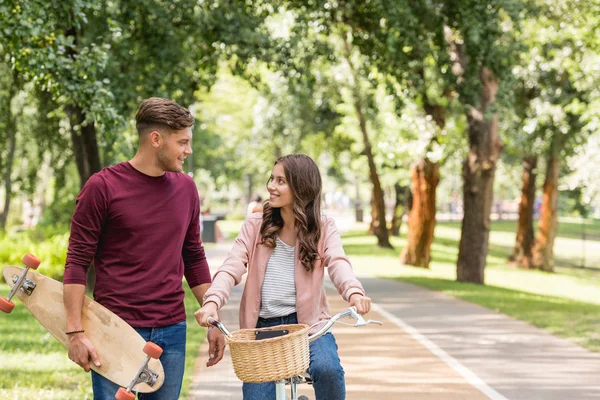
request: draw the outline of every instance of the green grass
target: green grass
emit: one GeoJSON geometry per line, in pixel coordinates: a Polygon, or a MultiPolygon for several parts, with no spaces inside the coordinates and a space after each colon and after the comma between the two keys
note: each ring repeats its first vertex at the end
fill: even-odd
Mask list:
{"type": "MultiPolygon", "coordinates": [[[[180,399],[187,399],[192,376],[196,362],[196,359],[199,352],[200,345],[204,342],[206,334],[206,329],[199,326],[194,316],[194,312],[198,310],[200,306],[198,302],[186,283],[183,284],[186,290],[185,304],[187,319],[187,326],[186,359],[183,381],[182,391],[180,395],[180,399]]],[[[204,354],[203,356],[208,359],[208,354],[204,354]]]]}
{"type": "MultiPolygon", "coordinates": [[[[359,275],[366,274],[396,279],[426,287],[481,305],[530,323],[596,352],[600,352],[600,271],[587,269],[556,267],[556,273],[521,270],[508,265],[506,261],[514,243],[515,232],[509,229],[517,227],[514,222],[494,222],[490,239],[490,250],[485,271],[486,285],[463,284],[456,281],[456,263],[460,233],[460,223],[439,223],[436,228],[436,236],[432,245],[432,261],[429,269],[403,266],[399,263],[399,252],[405,244],[405,231],[401,238],[391,238],[394,250],[377,248],[375,237],[365,235],[366,225],[343,234],[344,247],[359,275]]],[[[564,240],[577,240],[567,237],[571,234],[562,232],[557,239],[555,251],[567,259],[570,249],[564,240]]],[[[590,241],[591,246],[600,246],[600,241],[590,241]]]]}
{"type": "Polygon", "coordinates": [[[592,351],[600,352],[600,304],[595,304],[571,300],[563,297],[539,295],[525,291],[509,289],[502,287],[490,285],[485,286],[474,284],[462,283],[446,279],[412,276],[414,277],[402,277],[397,279],[444,293],[500,312],[520,320],[527,321],[540,328],[545,329],[551,333],[564,338],[592,351]]]}
{"type": "MultiPolygon", "coordinates": [[[[0,312],[0,399],[92,399],[91,376],[68,359],[66,349],[40,325],[19,301],[15,300],[16,306],[10,316],[0,312]]],[[[186,311],[188,316],[187,351],[183,388],[181,398],[186,398],[199,347],[205,336],[205,330],[197,325],[193,315],[199,305],[185,283],[186,289],[186,311]]],[[[10,291],[7,284],[0,284],[0,296],[6,297],[10,291]]]]}

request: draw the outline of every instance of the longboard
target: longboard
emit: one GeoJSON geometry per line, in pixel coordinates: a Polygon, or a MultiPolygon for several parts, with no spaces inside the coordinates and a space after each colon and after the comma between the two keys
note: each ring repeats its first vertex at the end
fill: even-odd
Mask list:
{"type": "MultiPolygon", "coordinates": [[[[125,321],[109,310],[85,295],[82,313],[82,324],[85,334],[94,346],[101,361],[101,366],[97,367],[90,362],[90,367],[95,371],[106,378],[123,387],[127,387],[138,374],[147,357],[144,352],[147,342],[125,321]]],[[[65,333],[66,329],[66,319],[63,301],[63,284],[30,269],[25,277],[29,280],[24,282],[25,289],[35,283],[35,287],[29,295],[23,288],[17,290],[16,295],[39,322],[45,328],[62,344],[67,348],[69,339],[65,333]]],[[[131,390],[143,393],[154,392],[160,388],[164,381],[164,372],[162,364],[158,359],[150,358],[147,367],[147,371],[156,374],[155,381],[152,385],[142,382],[135,384],[131,390]]],[[[7,266],[3,270],[3,275],[11,289],[24,269],[19,267],[7,266]]]]}

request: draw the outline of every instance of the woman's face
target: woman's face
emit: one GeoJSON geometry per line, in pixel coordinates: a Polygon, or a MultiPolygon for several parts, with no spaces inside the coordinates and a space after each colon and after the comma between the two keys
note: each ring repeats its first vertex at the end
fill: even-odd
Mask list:
{"type": "Polygon", "coordinates": [[[293,197],[291,189],[286,179],[284,169],[282,164],[276,164],[273,168],[271,176],[267,184],[267,188],[270,194],[269,203],[272,208],[287,208],[291,209],[293,204],[293,197]]]}

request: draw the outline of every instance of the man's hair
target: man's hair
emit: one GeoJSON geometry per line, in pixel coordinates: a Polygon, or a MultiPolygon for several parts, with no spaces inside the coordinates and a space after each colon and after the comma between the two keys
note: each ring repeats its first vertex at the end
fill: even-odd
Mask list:
{"type": "Polygon", "coordinates": [[[194,123],[194,118],[189,110],[171,100],[157,97],[153,97],[143,101],[140,106],[136,114],[136,127],[139,135],[141,136],[155,129],[165,128],[170,131],[176,131],[191,127],[194,123]]]}

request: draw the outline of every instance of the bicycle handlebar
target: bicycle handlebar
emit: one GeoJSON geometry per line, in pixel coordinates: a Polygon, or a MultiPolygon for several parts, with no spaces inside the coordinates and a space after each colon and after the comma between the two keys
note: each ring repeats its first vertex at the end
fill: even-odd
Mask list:
{"type": "MultiPolygon", "coordinates": [[[[350,317],[356,320],[357,322],[350,326],[358,327],[365,326],[372,323],[380,325],[384,325],[381,321],[371,320],[365,321],[363,317],[359,314],[354,306],[352,306],[345,310],[332,316],[322,328],[314,334],[309,336],[309,342],[312,342],[330,331],[333,325],[340,319],[346,317],[350,317]]],[[[229,337],[232,336],[228,329],[219,321],[209,316],[208,323],[211,325],[216,327],[225,335],[229,337]]]]}
{"type": "Polygon", "coordinates": [[[356,307],[352,306],[345,310],[332,316],[327,322],[320,330],[313,334],[309,336],[309,342],[312,342],[319,338],[325,334],[330,331],[334,324],[340,319],[346,317],[350,317],[356,320],[357,322],[350,326],[358,327],[365,326],[372,323],[380,325],[384,325],[381,321],[371,320],[365,321],[363,317],[357,312],[356,307]]]}

